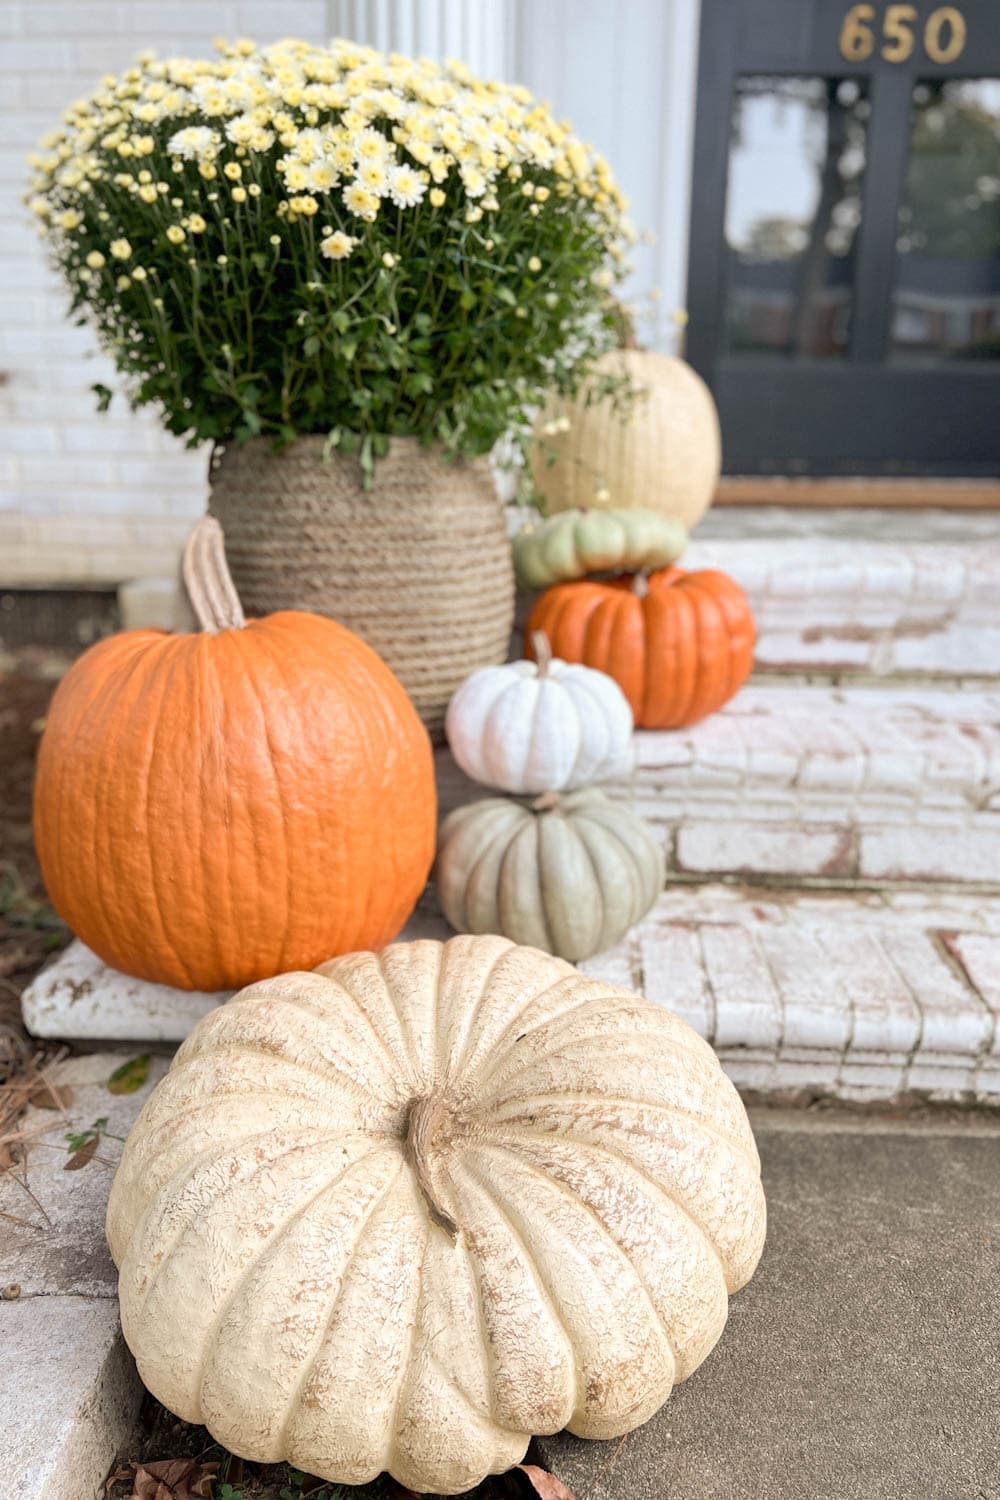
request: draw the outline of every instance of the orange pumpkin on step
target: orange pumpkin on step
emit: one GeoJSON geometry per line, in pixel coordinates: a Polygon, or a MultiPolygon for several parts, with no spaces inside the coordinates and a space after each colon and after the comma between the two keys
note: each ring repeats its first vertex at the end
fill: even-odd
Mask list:
{"type": "Polygon", "coordinates": [[[533,632],[543,631],[555,656],[607,672],[619,685],[630,703],[637,727],[663,729],[688,726],[718,709],[736,693],[751,672],[755,634],[753,616],[743,591],[730,577],[716,570],[688,571],[673,567],[643,575],[626,575],[606,581],[574,581],[551,586],[535,601],[525,630],[530,649],[533,632]]]}
{"type": "Polygon", "coordinates": [[[435,847],[436,802],[429,737],[402,687],[378,655],[347,628],[311,613],[289,611],[246,622],[230,580],[218,523],[207,518],[196,527],[185,553],[184,574],[201,632],[173,635],[153,629],[126,631],[92,646],[70,669],[54,694],[39,752],[35,794],[34,841],[53,906],[83,941],[111,966],[147,980],[208,991],[238,987],[288,970],[307,970],[338,953],[381,947],[402,927],[425,883],[435,847]]]}

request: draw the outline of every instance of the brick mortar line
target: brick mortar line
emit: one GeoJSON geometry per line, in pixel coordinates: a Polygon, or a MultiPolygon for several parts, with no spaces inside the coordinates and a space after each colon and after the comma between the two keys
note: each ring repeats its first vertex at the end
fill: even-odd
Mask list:
{"type": "Polygon", "coordinates": [[[983,674],[967,673],[962,674],[909,671],[880,674],[867,669],[852,670],[843,668],[825,672],[821,669],[790,668],[786,671],[779,668],[767,667],[754,670],[749,680],[754,685],[778,687],[808,686],[880,688],[900,695],[907,689],[935,689],[942,692],[1000,691],[1000,676],[993,672],[983,674]]]}
{"type": "Polygon", "coordinates": [[[948,938],[959,935],[952,929],[938,928],[928,930],[929,935],[943,962],[967,991],[973,995],[986,1015],[988,1023],[986,1035],[976,1054],[973,1077],[977,1080],[986,1059],[990,1055],[995,1041],[998,1021],[997,1016],[982,994],[959,954],[951,946],[948,938]]]}
{"type": "Polygon", "coordinates": [[[747,871],[691,872],[679,870],[669,875],[663,890],[669,891],[672,886],[695,887],[714,885],[751,892],[758,889],[772,892],[776,889],[794,896],[797,891],[852,895],[863,893],[878,895],[906,894],[949,895],[990,898],[1000,900],[1000,882],[920,879],[879,879],[747,871]]]}

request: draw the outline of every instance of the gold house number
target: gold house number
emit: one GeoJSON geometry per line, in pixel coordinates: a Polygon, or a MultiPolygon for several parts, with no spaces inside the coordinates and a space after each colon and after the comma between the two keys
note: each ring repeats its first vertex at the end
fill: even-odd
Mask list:
{"type": "MultiPolygon", "coordinates": [[[[878,44],[881,58],[890,63],[901,64],[911,56],[916,45],[917,7],[911,4],[890,4],[883,11],[880,28],[876,29],[877,10],[875,5],[865,3],[852,5],[844,16],[839,38],[839,51],[850,62],[862,62],[871,57],[878,44]]],[[[961,10],[948,4],[934,9],[924,22],[922,36],[923,48],[927,58],[933,63],[950,64],[964,52],[967,36],[966,22],[961,10]]]]}

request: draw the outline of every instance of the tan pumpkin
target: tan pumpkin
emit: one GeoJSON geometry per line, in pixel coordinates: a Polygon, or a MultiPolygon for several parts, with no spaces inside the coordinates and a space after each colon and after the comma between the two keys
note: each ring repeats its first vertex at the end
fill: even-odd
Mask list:
{"type": "Polygon", "coordinates": [[[440,907],[450,924],[459,932],[496,933],[576,962],[609,948],[649,911],[663,889],[665,876],[663,847],[657,835],[639,818],[592,787],[560,794],[546,794],[530,802],[504,797],[484,799],[453,810],[442,824],[434,875],[440,907]]]}
{"type": "Polygon", "coordinates": [[[554,399],[539,412],[529,453],[532,479],[548,514],[574,509],[639,507],[658,510],[693,528],[712,501],[721,468],[721,444],[718,417],[711,394],[697,373],[681,359],[649,351],[631,349],[614,351],[598,362],[598,372],[628,381],[637,393],[624,407],[584,391],[573,401],[554,399]]]}
{"type": "Polygon", "coordinates": [[[118,1267],[123,1328],[147,1387],[179,1417],[206,1425],[219,1442],[254,1461],[285,1460],[335,1483],[363,1484],[385,1469],[417,1492],[456,1493],[521,1460],[530,1435],[569,1428],[583,1437],[609,1438],[639,1426],[705,1357],[724,1328],[728,1296],[750,1278],[761,1252],[766,1220],[757,1153],[743,1106],[709,1047],[679,1018],[629,992],[580,975],[567,964],[494,936],[398,945],[256,984],[204,1019],[184,1044],[129,1135],[110,1197],[107,1234],[118,1267]]]}

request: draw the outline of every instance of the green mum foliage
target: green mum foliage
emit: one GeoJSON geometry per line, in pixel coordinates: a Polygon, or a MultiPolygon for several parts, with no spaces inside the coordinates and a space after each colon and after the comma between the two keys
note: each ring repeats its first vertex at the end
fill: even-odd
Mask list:
{"type": "Polygon", "coordinates": [[[411,61],[339,41],[323,49],[290,40],[260,50],[250,41],[223,46],[217,60],[159,59],[149,53],[70,109],[34,156],[30,206],[71,289],[73,308],[92,323],[123,375],[133,403],[157,407],[167,428],[192,442],[329,433],[333,444],[374,459],[394,434],[412,434],[458,453],[483,453],[549,389],[575,391],[615,332],[614,290],[623,273],[628,230],[622,200],[606,164],[522,88],[477,81],[461,65],[411,61]]]}

